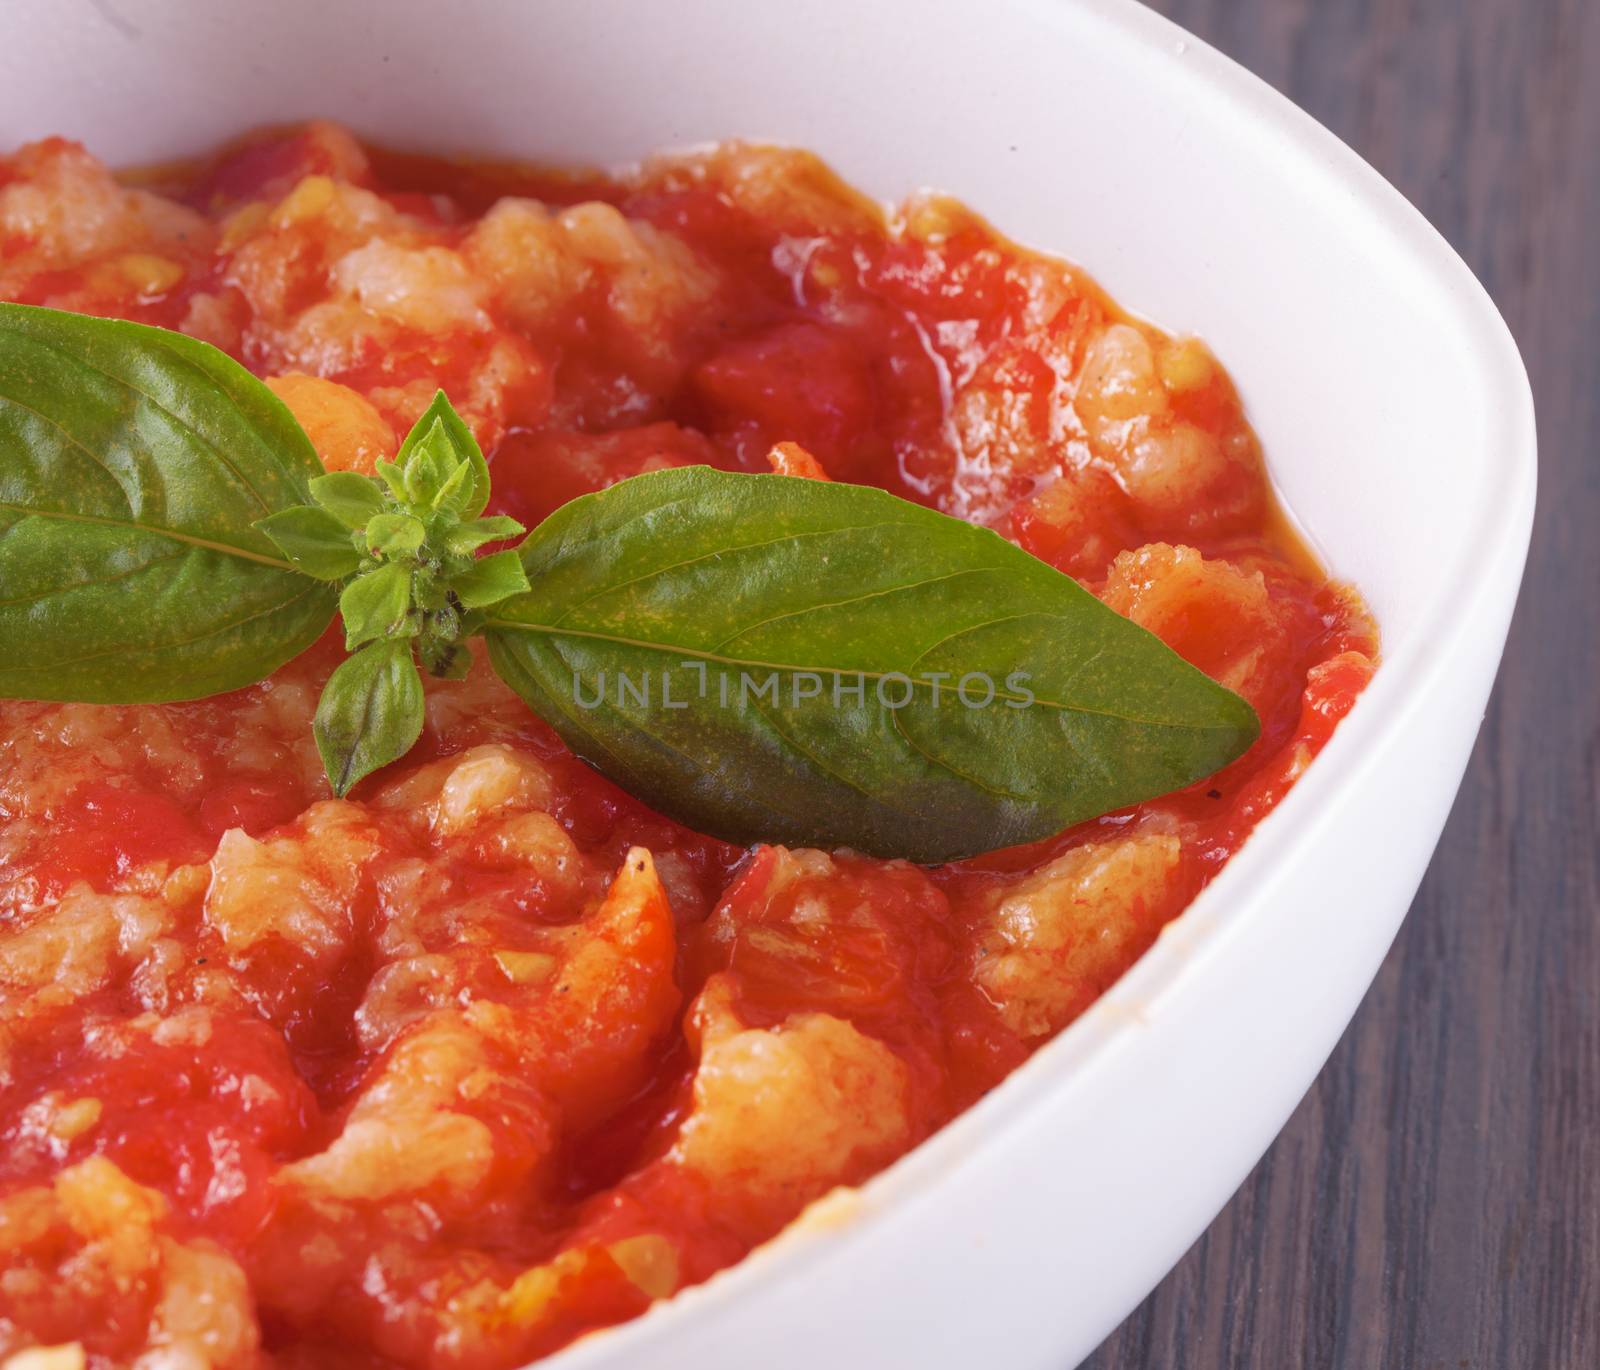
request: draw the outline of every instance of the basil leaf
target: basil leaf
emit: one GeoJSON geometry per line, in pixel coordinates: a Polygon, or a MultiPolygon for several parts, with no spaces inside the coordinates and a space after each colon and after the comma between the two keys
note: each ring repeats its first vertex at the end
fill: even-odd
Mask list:
{"type": "Polygon", "coordinates": [[[416,553],[424,541],[426,530],[422,521],[408,514],[382,513],[373,517],[364,528],[368,547],[373,553],[391,557],[416,553]]]}
{"type": "Polygon", "coordinates": [[[455,460],[449,451],[449,440],[444,434],[441,422],[435,418],[431,427],[415,445],[409,457],[402,466],[407,498],[414,507],[431,507],[462,463],[455,460]]]}
{"type": "Polygon", "coordinates": [[[323,690],[313,724],[314,737],[334,794],[342,798],[360,779],[406,754],[420,735],[424,720],[424,691],[408,641],[387,641],[373,643],[350,657],[335,670],[323,690]]]}
{"type": "Polygon", "coordinates": [[[372,479],[355,472],[339,471],[318,477],[309,483],[311,497],[316,504],[330,513],[351,531],[362,529],[372,517],[385,511],[387,507],[381,487],[372,479]]]}
{"type": "Polygon", "coordinates": [[[17,304],[0,304],[0,661],[0,696],[130,703],[201,697],[258,681],[313,642],[333,616],[334,591],[296,571],[255,522],[307,500],[308,482],[322,470],[309,441],[280,400],[241,366],[211,346],[166,330],[17,304]]]}
{"type": "Polygon", "coordinates": [[[470,461],[463,460],[458,462],[432,498],[430,504],[433,509],[452,513],[459,517],[458,510],[471,498],[474,482],[474,473],[470,461]]]}
{"type": "Polygon", "coordinates": [[[1238,756],[1259,732],[1252,708],[1061,574],[992,533],[873,489],[780,476],[731,474],[701,467],[644,474],[563,506],[529,536],[520,553],[532,589],[489,613],[484,628],[495,669],[591,764],[666,814],[719,837],[852,848],[933,863],[1050,836],[1069,825],[1194,782],[1238,756]]]}
{"type": "Polygon", "coordinates": [[[468,554],[475,552],[486,543],[518,536],[525,531],[523,525],[508,516],[494,516],[455,526],[444,532],[443,541],[445,549],[451,553],[468,554]]]}
{"type": "Polygon", "coordinates": [[[347,649],[351,650],[375,638],[405,635],[407,613],[411,606],[411,569],[402,563],[389,563],[351,581],[340,594],[339,609],[343,619],[347,649]]]}
{"type": "Polygon", "coordinates": [[[454,492],[453,512],[466,521],[478,517],[487,505],[490,491],[489,468],[479,445],[441,389],[405,438],[395,458],[395,465],[403,471],[407,469],[419,445],[424,445],[428,465],[423,468],[439,482],[426,492],[426,503],[439,494],[456,462],[465,460],[469,469],[464,485],[454,492]],[[447,456],[451,459],[449,467],[444,469],[434,463],[447,456]]]}
{"type": "Polygon", "coordinates": [[[377,474],[397,502],[404,504],[409,498],[402,468],[396,463],[380,458],[375,461],[375,469],[377,474]]]}
{"type": "Polygon", "coordinates": [[[470,609],[487,607],[511,596],[528,591],[531,587],[516,550],[506,550],[478,560],[467,570],[454,577],[450,586],[464,607],[470,609]]]}
{"type": "Polygon", "coordinates": [[[256,521],[254,526],[264,532],[295,568],[304,574],[325,581],[336,581],[354,573],[361,563],[361,556],[352,543],[351,531],[328,511],[303,504],[256,521]]]}

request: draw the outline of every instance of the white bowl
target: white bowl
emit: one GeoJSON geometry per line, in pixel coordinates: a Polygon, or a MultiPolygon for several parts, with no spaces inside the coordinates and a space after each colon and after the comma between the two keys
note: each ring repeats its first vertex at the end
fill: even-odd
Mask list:
{"type": "Polygon", "coordinates": [[[1314,1078],[1366,989],[1419,882],[1462,774],[1500,654],[1527,547],[1535,489],[1535,441],[1528,381],[1506,327],[1464,265],[1411,207],[1344,146],[1260,82],[1160,18],[1123,0],[933,4],[928,0],[622,3],[605,0],[296,0],[204,7],[179,0],[13,0],[0,11],[0,131],[5,142],[64,131],[116,162],[194,152],[252,124],[326,114],[390,143],[605,163],[658,149],[741,134],[819,150],[851,181],[887,198],[926,184],[957,193],[1013,236],[1080,261],[1126,306],[1208,339],[1237,380],[1283,495],[1335,572],[1359,584],[1383,626],[1385,659],[1368,691],[1306,776],[1216,881],[1102,1001],[984,1101],[850,1199],[833,1203],[735,1270],[557,1358],[564,1370],[692,1363],[701,1370],[812,1370],[823,1365],[1060,1370],[1088,1352],[1176,1261],[1247,1173],[1314,1078]]]}

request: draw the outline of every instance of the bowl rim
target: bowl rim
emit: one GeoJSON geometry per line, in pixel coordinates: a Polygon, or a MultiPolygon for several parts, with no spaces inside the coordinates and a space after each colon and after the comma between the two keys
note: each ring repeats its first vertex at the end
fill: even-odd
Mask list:
{"type": "Polygon", "coordinates": [[[737,1263],[663,1301],[629,1322],[593,1330],[542,1362],[557,1370],[583,1370],[618,1352],[646,1350],[653,1337],[731,1297],[743,1299],[803,1271],[888,1214],[928,1198],[944,1175],[1022,1124],[1038,1104],[1112,1068],[1141,1025],[1159,1017],[1183,986],[1206,975],[1247,927],[1271,911],[1271,894],[1299,847],[1315,842],[1392,739],[1441,687],[1455,649],[1475,632],[1480,608],[1520,580],[1531,531],[1537,484],[1536,428],[1531,386],[1510,330],[1480,282],[1450,244],[1406,198],[1342,140],[1257,76],[1175,23],[1131,0],[1003,0],[1032,21],[1061,30],[1064,10],[1105,28],[1108,38],[1143,49],[1145,56],[1183,57],[1172,77],[1276,135],[1288,157],[1335,195],[1344,213],[1380,234],[1452,318],[1488,418],[1484,449],[1499,454],[1478,497],[1474,526],[1418,619],[1426,625],[1381,660],[1371,682],[1308,769],[1213,880],[1129,970],[1088,1009],[985,1096],[839,1202],[837,1190],[737,1263]]]}

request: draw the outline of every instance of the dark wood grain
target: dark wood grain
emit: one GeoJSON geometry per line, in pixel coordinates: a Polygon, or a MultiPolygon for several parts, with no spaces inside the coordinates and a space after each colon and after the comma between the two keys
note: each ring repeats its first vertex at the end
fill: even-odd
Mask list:
{"type": "Polygon", "coordinates": [[[1350,143],[1417,204],[1469,262],[1500,305],[1520,344],[1535,390],[1541,453],[1539,508],[1530,565],[1495,696],[1440,849],[1397,943],[1342,1044],[1275,1146],[1184,1262],[1086,1364],[1092,1370],[1589,1370],[1600,1368],[1600,877],[1597,873],[1600,701],[1600,5],[1597,0],[1160,0],[1155,7],[1256,71],[1350,143]]]}

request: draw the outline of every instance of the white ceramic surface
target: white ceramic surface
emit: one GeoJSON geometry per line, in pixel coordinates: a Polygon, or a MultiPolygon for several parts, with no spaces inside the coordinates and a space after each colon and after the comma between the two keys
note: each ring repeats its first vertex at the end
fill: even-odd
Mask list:
{"type": "Polygon", "coordinates": [[[278,0],[206,5],[175,0],[10,0],[0,11],[0,144],[65,131],[117,162],[197,151],[253,123],[326,114],[394,144],[614,163],[659,148],[736,135],[770,137],[818,149],[851,180],[886,198],[925,184],[958,193],[1013,236],[1081,261],[1124,305],[1209,340],[1237,380],[1286,500],[1337,573],[1360,584],[1383,624],[1386,658],[1371,688],[1306,777],[1214,884],[1101,1003],[976,1108],[867,1187],[720,1279],[565,1353],[561,1370],[690,1364],[705,1370],[813,1370],[814,1366],[1063,1370],[1089,1351],[1183,1253],[1245,1175],[1309,1085],[1360,1000],[1411,899],[1459,782],[1502,646],[1529,536],[1536,476],[1531,398],[1515,346],[1483,291],[1422,217],[1332,136],[1223,57],[1126,0],[935,2],[928,0],[674,0],[670,5],[602,0],[278,0]]]}

